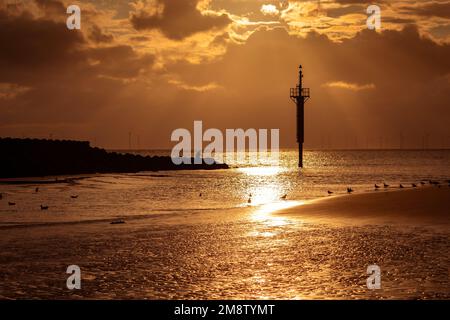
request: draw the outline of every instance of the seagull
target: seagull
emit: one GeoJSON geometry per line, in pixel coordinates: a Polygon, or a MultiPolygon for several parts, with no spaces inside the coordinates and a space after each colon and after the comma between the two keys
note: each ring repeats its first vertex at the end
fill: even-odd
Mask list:
{"type": "Polygon", "coordinates": [[[335,192],[333,192],[329,190],[328,191],[329,196],[330,195],[334,193],[335,192]]]}
{"type": "Polygon", "coordinates": [[[39,187],[36,187],[35,190],[36,193],[40,192],[39,191],[39,187]]]}
{"type": "Polygon", "coordinates": [[[286,200],[287,198],[287,194],[283,195],[281,198],[282,200],[286,200]]]}
{"type": "Polygon", "coordinates": [[[44,206],[42,205],[40,206],[41,210],[47,210],[50,208],[48,206],[44,206]]]}
{"type": "Polygon", "coordinates": [[[390,186],[388,184],[384,183],[383,182],[384,188],[388,188],[390,186]]]}
{"type": "Polygon", "coordinates": [[[10,206],[14,206],[17,204],[14,202],[8,202],[8,205],[10,206]]]}
{"type": "Polygon", "coordinates": [[[412,183],[412,187],[416,188],[418,186],[414,183],[412,183]]]}
{"type": "Polygon", "coordinates": [[[202,197],[202,193],[201,194],[200,192],[199,197],[202,197]]]}
{"type": "Polygon", "coordinates": [[[251,197],[250,197],[247,202],[250,204],[252,201],[251,197]]]}
{"type": "Polygon", "coordinates": [[[71,198],[73,199],[77,199],[78,197],[78,195],[72,195],[71,198]]]}
{"type": "Polygon", "coordinates": [[[3,198],[3,194],[1,192],[0,194],[0,200],[4,199],[3,198]]]}
{"type": "Polygon", "coordinates": [[[423,181],[420,182],[421,185],[425,185],[426,183],[423,181]]]}
{"type": "Polygon", "coordinates": [[[400,183],[400,188],[404,188],[405,187],[401,184],[400,183]]]}
{"type": "Polygon", "coordinates": [[[349,194],[355,191],[351,188],[349,186],[347,189],[347,193],[349,193],[349,194]]]}
{"type": "Polygon", "coordinates": [[[376,184],[374,185],[375,189],[379,189],[381,187],[376,184]]]}

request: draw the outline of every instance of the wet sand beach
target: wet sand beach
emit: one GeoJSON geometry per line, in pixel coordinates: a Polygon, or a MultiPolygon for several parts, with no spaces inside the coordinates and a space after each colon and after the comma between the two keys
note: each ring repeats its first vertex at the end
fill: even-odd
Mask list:
{"type": "Polygon", "coordinates": [[[364,193],[331,197],[308,201],[300,206],[280,211],[279,213],[283,215],[295,216],[299,218],[311,219],[315,221],[329,222],[352,223],[360,224],[365,223],[372,223],[379,224],[383,223],[405,225],[427,225],[435,227],[439,227],[448,228],[450,221],[450,187],[443,185],[440,187],[433,187],[411,188],[407,190],[401,190],[401,189],[385,191],[381,190],[370,193],[364,193]]]}
{"type": "Polygon", "coordinates": [[[106,221],[21,227],[2,227],[0,251],[0,299],[54,299],[297,299],[450,299],[449,267],[450,235],[449,228],[450,188],[429,187],[413,190],[348,195],[304,202],[284,201],[261,206],[217,211],[194,211],[180,215],[159,216],[126,220],[126,224],[112,225],[106,221]],[[71,291],[66,288],[66,267],[74,264],[80,266],[82,275],[82,289],[71,291]],[[381,290],[369,290],[366,285],[366,266],[376,264],[381,267],[382,285],[381,290]]]}

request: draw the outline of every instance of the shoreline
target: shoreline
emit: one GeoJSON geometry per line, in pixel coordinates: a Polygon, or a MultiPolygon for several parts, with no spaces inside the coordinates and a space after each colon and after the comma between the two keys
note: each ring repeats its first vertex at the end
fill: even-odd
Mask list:
{"type": "MultiPolygon", "coordinates": [[[[0,230],[54,227],[97,225],[104,225],[117,220],[124,220],[129,225],[137,226],[141,222],[146,225],[146,221],[173,224],[191,224],[203,221],[210,221],[216,219],[223,219],[222,214],[226,216],[246,216],[263,211],[274,216],[281,216],[308,221],[315,223],[351,224],[372,223],[376,224],[397,223],[407,223],[450,224],[450,214],[445,214],[445,210],[450,207],[450,199],[444,203],[438,203],[450,198],[450,187],[444,186],[440,188],[429,185],[416,188],[407,188],[403,189],[391,187],[387,189],[359,191],[353,194],[346,193],[320,196],[316,198],[304,200],[280,200],[264,204],[250,205],[243,205],[225,208],[192,208],[179,211],[181,209],[157,210],[153,212],[129,215],[120,215],[108,217],[94,217],[90,219],[78,220],[59,220],[19,222],[13,221],[0,223],[0,230]],[[404,202],[411,199],[411,193],[427,194],[421,201],[437,205],[438,214],[425,215],[423,206],[414,208],[406,206],[404,202]],[[396,208],[402,213],[396,217],[392,210],[396,208]],[[409,209],[414,214],[408,217],[404,215],[409,209]],[[184,220],[188,215],[193,220],[184,220]],[[430,195],[441,192],[441,196],[430,195]],[[397,202],[396,207],[392,208],[393,202],[397,202]],[[373,203],[378,199],[379,204],[373,203]]],[[[44,183],[66,183],[98,176],[73,177],[44,183]]],[[[12,185],[33,184],[29,179],[22,183],[13,182],[12,185]]]]}

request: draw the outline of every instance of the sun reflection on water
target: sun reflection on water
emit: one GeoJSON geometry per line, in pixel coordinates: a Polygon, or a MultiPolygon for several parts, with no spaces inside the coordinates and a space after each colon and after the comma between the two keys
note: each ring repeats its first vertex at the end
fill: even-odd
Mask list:
{"type": "Polygon", "coordinates": [[[246,174],[250,176],[260,176],[275,175],[280,173],[286,170],[287,169],[279,166],[262,166],[260,167],[246,167],[238,168],[238,172],[239,171],[246,174]]]}
{"type": "Polygon", "coordinates": [[[290,186],[283,182],[281,175],[286,169],[279,166],[262,166],[260,167],[248,167],[238,168],[237,170],[245,175],[249,184],[246,191],[247,193],[244,199],[249,206],[256,206],[264,205],[278,201],[279,201],[282,196],[287,193],[290,186]]]}
{"type": "Polygon", "coordinates": [[[278,166],[263,166],[259,167],[247,167],[239,168],[238,171],[247,175],[251,183],[247,188],[248,196],[247,204],[256,208],[250,217],[250,220],[257,223],[254,231],[249,233],[253,236],[268,237],[272,237],[278,234],[282,230],[278,228],[289,224],[289,219],[278,215],[273,215],[275,212],[303,204],[303,201],[286,200],[289,196],[290,185],[286,183],[282,176],[286,168],[278,166]]]}
{"type": "Polygon", "coordinates": [[[277,202],[268,203],[263,205],[254,212],[251,217],[252,221],[264,223],[266,226],[276,227],[285,225],[289,223],[289,219],[285,217],[278,216],[274,216],[273,213],[285,209],[301,205],[305,202],[303,201],[279,201],[277,202]]]}

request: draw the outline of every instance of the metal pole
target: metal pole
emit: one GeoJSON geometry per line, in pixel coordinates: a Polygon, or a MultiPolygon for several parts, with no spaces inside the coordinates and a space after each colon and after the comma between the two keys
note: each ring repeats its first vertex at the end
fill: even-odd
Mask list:
{"type": "Polygon", "coordinates": [[[303,169],[303,154],[304,132],[304,106],[306,101],[309,97],[309,89],[304,89],[302,81],[303,77],[302,67],[300,64],[299,69],[299,80],[296,88],[291,88],[291,99],[296,103],[297,119],[297,132],[298,154],[298,166],[303,169]]]}

